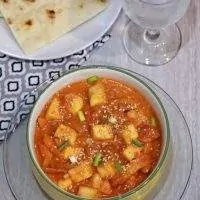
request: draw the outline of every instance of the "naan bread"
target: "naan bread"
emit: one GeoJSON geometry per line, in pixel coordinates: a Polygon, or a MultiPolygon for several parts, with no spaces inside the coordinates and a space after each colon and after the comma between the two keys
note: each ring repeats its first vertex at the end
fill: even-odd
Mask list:
{"type": "Polygon", "coordinates": [[[49,2],[47,1],[49,0],[0,0],[0,10],[2,14],[5,18],[9,18],[10,20],[14,19],[18,16],[22,15],[30,11],[36,10],[41,6],[49,2]]]}
{"type": "Polygon", "coordinates": [[[67,32],[68,32],[90,19],[96,15],[100,12],[105,9],[108,0],[0,0],[0,10],[5,18],[17,41],[20,45],[23,50],[26,54],[31,54],[36,50],[51,42],[55,40],[67,32]]]}

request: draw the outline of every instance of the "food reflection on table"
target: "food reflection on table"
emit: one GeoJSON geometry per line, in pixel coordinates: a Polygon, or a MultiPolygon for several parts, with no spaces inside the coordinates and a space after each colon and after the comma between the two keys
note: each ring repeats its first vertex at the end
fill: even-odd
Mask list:
{"type": "Polygon", "coordinates": [[[136,187],[146,179],[156,166],[160,157],[162,146],[162,133],[160,123],[155,111],[152,107],[150,102],[144,97],[142,93],[132,86],[126,84],[106,77],[99,77],[95,75],[84,80],[67,85],[55,94],[47,104],[38,117],[34,141],[37,158],[41,167],[47,176],[62,189],[70,193],[87,198],[99,198],[116,196],[127,192],[136,187]]]}

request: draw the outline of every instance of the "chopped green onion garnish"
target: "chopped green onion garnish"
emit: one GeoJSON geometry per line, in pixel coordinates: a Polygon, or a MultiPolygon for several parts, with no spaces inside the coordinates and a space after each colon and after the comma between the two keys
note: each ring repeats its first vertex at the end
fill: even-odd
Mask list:
{"type": "Polygon", "coordinates": [[[93,160],[93,164],[95,167],[99,166],[100,162],[101,164],[102,159],[102,155],[100,153],[96,153],[96,154],[93,160]]]}
{"type": "Polygon", "coordinates": [[[69,144],[68,140],[65,140],[65,141],[61,143],[58,147],[59,150],[61,151],[65,149],[69,144]]]}
{"type": "Polygon", "coordinates": [[[138,147],[143,147],[145,145],[138,139],[134,139],[136,140],[132,140],[132,144],[138,147]]]}
{"type": "Polygon", "coordinates": [[[157,122],[155,117],[151,117],[150,120],[150,125],[154,127],[157,125],[157,122]]]}
{"type": "Polygon", "coordinates": [[[99,78],[99,77],[95,75],[90,77],[87,79],[88,84],[89,83],[93,83],[96,82],[99,78]]]}
{"type": "Polygon", "coordinates": [[[84,111],[78,111],[78,115],[79,119],[81,122],[85,121],[85,116],[83,112],[84,111]]]}
{"type": "Polygon", "coordinates": [[[115,163],[115,167],[118,172],[121,172],[123,168],[122,164],[118,161],[115,163]]]}

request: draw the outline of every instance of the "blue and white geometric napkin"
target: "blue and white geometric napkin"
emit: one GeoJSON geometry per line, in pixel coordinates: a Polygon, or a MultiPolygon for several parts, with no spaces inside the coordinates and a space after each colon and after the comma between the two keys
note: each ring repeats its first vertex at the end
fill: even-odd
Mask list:
{"type": "MultiPolygon", "coordinates": [[[[11,119],[17,111],[20,104],[29,93],[39,85],[46,80],[55,76],[60,76],[62,73],[64,71],[76,68],[85,62],[90,56],[92,51],[101,46],[110,38],[110,34],[105,34],[101,39],[97,41],[87,48],[79,52],[67,57],[59,59],[48,61],[26,61],[10,57],[0,53],[0,138],[2,137],[8,127],[11,119]]],[[[26,110],[22,113],[18,113],[19,120],[23,119],[24,113],[29,113],[31,107],[34,101],[34,98],[31,102],[30,98],[26,110]]]]}

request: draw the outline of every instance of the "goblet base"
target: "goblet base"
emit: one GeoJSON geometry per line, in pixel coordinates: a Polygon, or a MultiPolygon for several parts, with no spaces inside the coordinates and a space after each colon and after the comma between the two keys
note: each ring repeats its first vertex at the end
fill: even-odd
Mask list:
{"type": "Polygon", "coordinates": [[[181,46],[182,39],[181,37],[181,33],[179,27],[175,24],[164,28],[159,30],[155,30],[155,35],[150,35],[152,31],[141,27],[135,24],[131,21],[130,21],[125,28],[124,33],[123,40],[124,46],[129,56],[138,63],[150,66],[156,66],[163,65],[171,61],[177,54],[181,46]]]}

